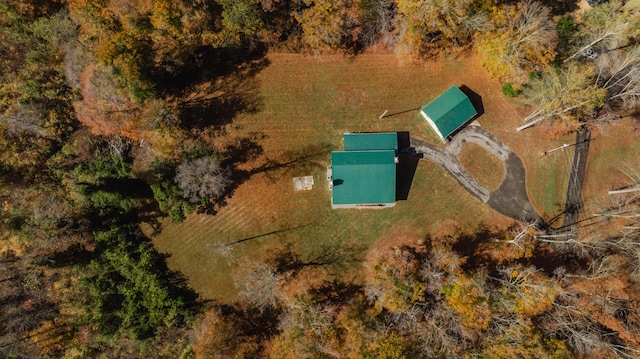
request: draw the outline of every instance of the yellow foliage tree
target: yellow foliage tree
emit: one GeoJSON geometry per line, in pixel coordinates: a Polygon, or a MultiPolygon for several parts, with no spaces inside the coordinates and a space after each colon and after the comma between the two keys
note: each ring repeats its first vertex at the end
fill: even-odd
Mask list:
{"type": "Polygon", "coordinates": [[[376,313],[386,310],[393,312],[398,312],[408,310],[416,303],[424,300],[427,284],[418,277],[418,271],[420,267],[420,262],[410,251],[402,249],[398,249],[393,256],[381,260],[374,268],[371,279],[368,284],[366,290],[369,297],[373,302],[376,313]]]}
{"type": "Polygon", "coordinates": [[[529,74],[533,72],[539,72],[548,67],[555,57],[555,50],[558,40],[556,29],[549,9],[538,1],[527,0],[514,5],[508,4],[493,8],[492,15],[495,26],[492,31],[486,32],[478,38],[478,49],[484,66],[494,77],[521,85],[528,82],[529,74]]]}
{"type": "Polygon", "coordinates": [[[409,54],[420,54],[426,45],[439,42],[444,43],[448,46],[452,43],[456,45],[462,45],[468,43],[471,39],[471,35],[477,31],[487,29],[489,17],[483,12],[472,9],[473,0],[397,0],[398,24],[400,35],[400,41],[397,52],[409,54]]]}
{"type": "Polygon", "coordinates": [[[496,338],[492,338],[485,343],[485,347],[482,351],[483,357],[493,359],[509,359],[513,358],[534,359],[566,359],[573,358],[572,354],[561,340],[553,338],[546,338],[537,330],[533,326],[530,321],[524,321],[517,319],[512,321],[511,325],[506,329],[504,334],[496,338]]]}
{"type": "Polygon", "coordinates": [[[502,290],[506,297],[513,298],[513,302],[507,305],[507,310],[512,311],[526,318],[531,318],[547,311],[551,309],[556,298],[559,293],[559,288],[556,282],[542,273],[541,271],[534,267],[525,267],[518,265],[503,268],[499,271],[501,275],[500,281],[503,285],[502,290]]]}
{"type": "Polygon", "coordinates": [[[470,328],[482,330],[487,329],[490,322],[492,312],[489,306],[489,300],[488,295],[485,291],[485,280],[481,274],[470,277],[464,274],[460,274],[454,278],[452,283],[443,289],[443,293],[445,294],[447,303],[459,316],[463,325],[470,328]]]}
{"type": "Polygon", "coordinates": [[[305,43],[315,50],[324,51],[328,50],[333,51],[342,45],[343,39],[348,33],[347,29],[349,20],[347,9],[349,8],[348,0],[304,0],[309,7],[303,10],[301,15],[295,14],[296,18],[301,25],[303,32],[303,39],[305,43]]]}

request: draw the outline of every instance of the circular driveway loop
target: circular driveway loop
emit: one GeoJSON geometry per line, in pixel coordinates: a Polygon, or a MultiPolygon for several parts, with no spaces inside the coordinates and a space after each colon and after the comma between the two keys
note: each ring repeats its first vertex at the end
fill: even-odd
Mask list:
{"type": "Polygon", "coordinates": [[[470,125],[455,135],[452,141],[448,143],[444,149],[423,141],[411,138],[411,145],[417,153],[421,153],[425,157],[440,165],[464,188],[472,195],[498,212],[509,217],[529,223],[537,223],[543,226],[545,222],[533,208],[527,195],[525,169],[522,160],[508,147],[489,132],[476,125],[470,125]],[[490,191],[477,182],[460,163],[460,153],[465,142],[473,142],[483,147],[502,161],[504,165],[506,174],[504,180],[496,190],[490,191]]]}

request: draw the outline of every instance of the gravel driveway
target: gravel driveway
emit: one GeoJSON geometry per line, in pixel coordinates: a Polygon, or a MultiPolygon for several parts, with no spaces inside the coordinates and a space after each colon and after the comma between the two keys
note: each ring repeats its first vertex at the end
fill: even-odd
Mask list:
{"type": "Polygon", "coordinates": [[[489,132],[476,125],[470,125],[455,135],[452,141],[448,143],[444,149],[423,141],[411,138],[411,147],[418,153],[443,167],[464,188],[472,195],[498,212],[512,218],[530,223],[536,222],[543,227],[545,222],[532,206],[528,197],[526,189],[526,181],[524,164],[517,154],[489,132]],[[491,191],[479,184],[460,163],[460,155],[462,148],[466,142],[472,142],[484,148],[503,162],[506,174],[504,180],[496,190],[491,191]]]}

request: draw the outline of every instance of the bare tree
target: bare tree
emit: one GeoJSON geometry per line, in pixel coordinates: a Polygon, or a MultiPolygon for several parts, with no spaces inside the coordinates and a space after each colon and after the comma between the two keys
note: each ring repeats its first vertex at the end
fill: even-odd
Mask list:
{"type": "Polygon", "coordinates": [[[564,295],[563,299],[554,303],[554,309],[544,314],[540,319],[540,327],[545,334],[562,338],[578,353],[585,355],[592,353],[597,349],[602,350],[606,349],[607,343],[603,340],[604,336],[596,322],[577,305],[577,296],[574,294],[564,295]]]}
{"type": "Polygon", "coordinates": [[[232,261],[234,258],[233,243],[225,243],[218,239],[216,239],[206,245],[212,254],[223,258],[228,261],[232,261]]]}
{"type": "Polygon", "coordinates": [[[360,2],[361,12],[361,30],[358,35],[358,41],[365,47],[372,46],[381,39],[383,39],[385,46],[394,47],[398,39],[393,34],[395,28],[394,23],[397,15],[396,10],[396,3],[392,0],[364,0],[360,2]]]}
{"type": "Polygon", "coordinates": [[[436,357],[457,358],[462,357],[461,353],[471,345],[470,331],[464,327],[456,313],[444,303],[443,299],[438,294],[432,303],[416,303],[406,311],[387,314],[387,319],[393,327],[403,331],[407,335],[414,339],[421,352],[430,357],[436,357]]]}
{"type": "Polygon", "coordinates": [[[43,106],[35,105],[27,105],[18,106],[18,108],[7,114],[0,116],[0,123],[5,122],[13,133],[18,133],[21,131],[25,131],[37,135],[46,135],[46,118],[47,114],[45,109],[43,106]]]}
{"type": "Polygon", "coordinates": [[[604,101],[606,91],[598,86],[594,81],[595,73],[594,68],[584,65],[570,64],[566,68],[558,69],[551,68],[543,73],[541,78],[532,82],[529,90],[524,93],[523,100],[525,104],[530,105],[534,111],[524,119],[525,124],[517,128],[518,132],[545,120],[559,122],[571,129],[575,129],[581,125],[579,120],[582,115],[591,114],[596,106],[604,101]]]}
{"type": "Polygon", "coordinates": [[[578,45],[577,50],[564,61],[566,62],[579,57],[587,50],[591,48],[596,48],[601,51],[607,51],[624,45],[632,38],[637,35],[637,23],[638,9],[632,5],[624,7],[622,2],[614,0],[594,7],[585,14],[577,37],[578,45]]]}
{"type": "Polygon", "coordinates": [[[621,101],[625,107],[631,108],[635,106],[640,98],[640,45],[637,45],[626,51],[616,51],[604,58],[607,59],[598,62],[600,73],[598,77],[598,82],[603,88],[607,90],[607,101],[621,101]]]}
{"type": "Polygon", "coordinates": [[[183,196],[193,203],[197,203],[212,197],[217,198],[222,196],[227,188],[231,183],[229,176],[228,170],[222,167],[217,159],[213,157],[207,156],[183,163],[176,168],[176,174],[175,181],[181,190],[183,196]]]}
{"type": "Polygon", "coordinates": [[[275,270],[261,263],[252,263],[243,266],[242,270],[234,278],[236,287],[240,288],[239,295],[245,299],[250,304],[262,311],[266,309],[275,307],[281,295],[278,288],[280,279],[275,270]]]}

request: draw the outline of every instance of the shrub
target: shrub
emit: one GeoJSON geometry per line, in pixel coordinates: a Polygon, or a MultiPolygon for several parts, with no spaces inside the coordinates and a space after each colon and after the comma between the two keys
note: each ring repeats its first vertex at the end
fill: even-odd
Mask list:
{"type": "Polygon", "coordinates": [[[516,97],[520,94],[521,90],[514,89],[513,85],[509,82],[508,82],[504,84],[503,85],[501,89],[502,93],[507,97],[512,97],[510,98],[516,97]]]}

